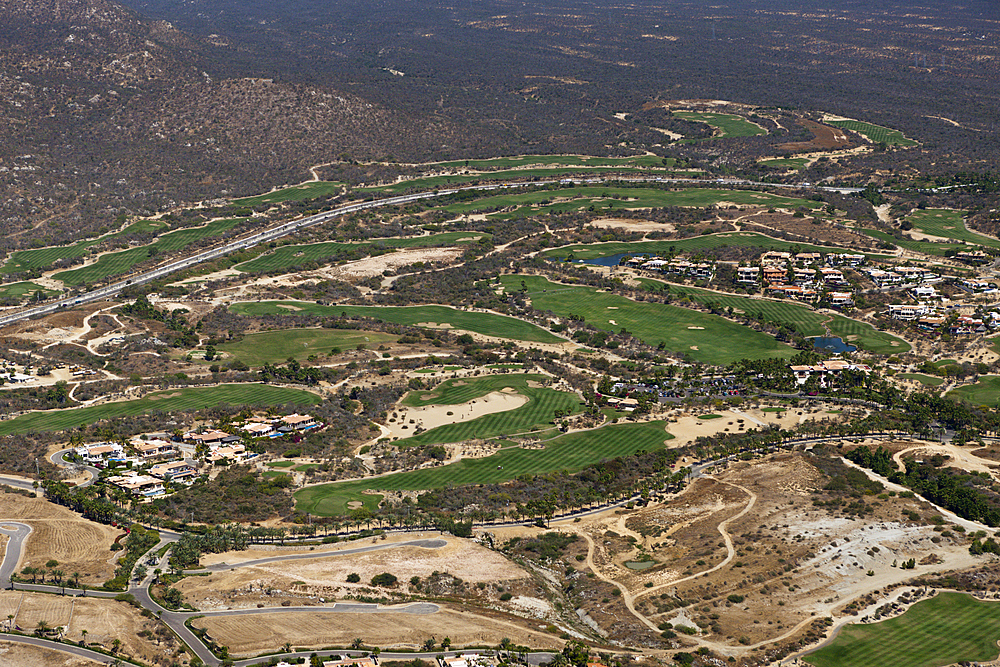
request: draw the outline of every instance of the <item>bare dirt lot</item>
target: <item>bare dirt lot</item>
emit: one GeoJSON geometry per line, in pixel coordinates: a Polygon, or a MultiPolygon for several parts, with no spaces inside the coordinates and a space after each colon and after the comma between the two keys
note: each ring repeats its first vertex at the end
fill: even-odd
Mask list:
{"type": "Polygon", "coordinates": [[[778,148],[791,151],[826,150],[851,148],[850,139],[842,129],[826,125],[807,119],[800,119],[798,123],[814,134],[814,138],[806,142],[793,142],[779,145],[778,148]]]}
{"type": "Polygon", "coordinates": [[[449,637],[455,647],[478,645],[497,645],[505,636],[516,644],[542,648],[560,648],[565,642],[554,636],[531,629],[528,623],[483,613],[444,609],[437,613],[422,615],[399,613],[282,613],[225,617],[205,617],[194,622],[196,626],[206,628],[214,639],[228,646],[234,655],[254,654],[289,642],[295,647],[349,646],[354,638],[362,638],[366,644],[389,648],[418,648],[431,636],[439,640],[449,637]]]}
{"type": "Polygon", "coordinates": [[[116,537],[122,534],[120,530],[83,519],[68,509],[37,498],[28,498],[17,494],[5,493],[0,495],[0,519],[16,520],[31,525],[33,530],[26,542],[24,555],[18,569],[28,566],[40,567],[52,559],[58,561],[60,569],[68,576],[78,572],[82,583],[102,583],[113,576],[114,566],[112,559],[116,554],[109,549],[116,537]]]}
{"type": "MultiPolygon", "coordinates": [[[[401,581],[399,591],[404,590],[412,577],[429,578],[435,573],[446,573],[469,585],[485,582],[503,581],[509,584],[529,577],[527,573],[500,555],[469,540],[449,538],[447,546],[437,549],[402,547],[346,556],[329,556],[249,566],[185,579],[176,585],[190,604],[205,610],[252,607],[261,602],[271,606],[287,599],[295,603],[320,598],[331,600],[350,594],[364,593],[374,575],[389,571],[401,581]],[[358,573],[360,580],[357,584],[345,581],[350,573],[358,573]]],[[[236,564],[250,560],[272,557],[284,553],[309,553],[302,550],[254,550],[205,556],[202,565],[218,563],[236,564]]],[[[347,544],[344,548],[365,546],[368,542],[347,544]]],[[[413,540],[412,536],[396,536],[397,541],[413,540]]]]}
{"type": "MultiPolygon", "coordinates": [[[[0,609],[6,618],[7,614],[15,614],[15,625],[25,631],[33,631],[42,619],[51,626],[64,626],[66,630],[63,639],[76,642],[84,639],[83,630],[87,631],[85,641],[91,645],[97,645],[110,650],[116,637],[122,642],[121,653],[141,660],[149,664],[168,665],[172,662],[171,656],[179,646],[171,633],[157,620],[144,618],[137,609],[125,603],[106,599],[69,597],[16,591],[1,591],[0,596],[0,609]],[[147,638],[138,635],[145,630],[150,630],[147,638]]],[[[0,655],[0,664],[20,664],[5,662],[0,655]]]]}
{"type": "Polygon", "coordinates": [[[0,665],[8,665],[20,667],[91,667],[105,663],[73,656],[54,650],[45,649],[8,642],[0,641],[0,665]]]}

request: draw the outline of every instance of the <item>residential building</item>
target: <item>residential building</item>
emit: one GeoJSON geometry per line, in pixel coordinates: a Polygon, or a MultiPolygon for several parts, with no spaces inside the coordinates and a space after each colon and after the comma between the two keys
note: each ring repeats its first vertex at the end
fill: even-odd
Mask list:
{"type": "Polygon", "coordinates": [[[737,267],[737,282],[747,284],[755,284],[759,282],[760,278],[761,270],[759,267],[754,266],[752,267],[737,267]]]}
{"type": "Polygon", "coordinates": [[[889,305],[889,313],[890,317],[900,320],[909,321],[915,320],[922,316],[926,315],[931,311],[928,307],[921,305],[889,305]]]}
{"type": "Polygon", "coordinates": [[[193,480],[197,475],[197,470],[192,466],[186,462],[181,460],[155,464],[149,468],[150,475],[168,481],[176,481],[193,480]]]}
{"type": "Polygon", "coordinates": [[[135,437],[130,440],[129,444],[138,454],[141,459],[152,459],[176,454],[176,449],[173,442],[160,439],[155,439],[143,440],[138,437],[135,437]]]}
{"type": "Polygon", "coordinates": [[[91,465],[104,462],[112,458],[120,458],[124,456],[124,448],[120,444],[113,442],[99,442],[78,447],[74,450],[75,454],[83,461],[91,465]]]}
{"type": "Polygon", "coordinates": [[[802,385],[813,375],[820,375],[823,380],[821,384],[826,385],[826,380],[838,376],[843,372],[849,370],[862,372],[866,374],[871,372],[871,368],[864,364],[856,364],[845,360],[837,359],[823,361],[816,365],[789,366],[795,376],[797,384],[802,385]]]}
{"type": "Polygon", "coordinates": [[[833,253],[826,256],[826,262],[832,266],[842,266],[857,267],[863,265],[866,261],[866,256],[861,254],[833,253]]]}
{"type": "Polygon", "coordinates": [[[853,303],[853,295],[849,292],[829,292],[830,304],[837,306],[840,305],[847,305],[853,303]]]}
{"type": "Polygon", "coordinates": [[[108,477],[106,481],[128,491],[137,496],[151,497],[164,494],[164,490],[163,481],[147,475],[142,475],[133,471],[130,471],[122,475],[108,477]]]}
{"type": "Polygon", "coordinates": [[[820,274],[824,284],[841,285],[846,285],[847,281],[842,272],[838,269],[828,268],[824,268],[820,269],[820,274]]]}
{"type": "Polygon", "coordinates": [[[319,425],[313,417],[307,414],[305,415],[300,415],[296,413],[291,415],[287,415],[280,418],[280,422],[287,426],[299,431],[305,431],[316,427],[319,425]]]}

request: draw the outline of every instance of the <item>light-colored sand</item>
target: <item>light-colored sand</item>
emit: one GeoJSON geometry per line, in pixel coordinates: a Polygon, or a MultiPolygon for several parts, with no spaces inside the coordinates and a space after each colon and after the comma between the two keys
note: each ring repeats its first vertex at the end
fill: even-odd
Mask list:
{"type": "Polygon", "coordinates": [[[386,425],[394,437],[404,438],[414,435],[417,426],[427,430],[440,426],[468,421],[486,415],[509,411],[524,406],[529,400],[525,395],[501,391],[495,391],[467,403],[451,405],[433,405],[414,408],[399,408],[396,421],[391,421],[386,425]]]}
{"type": "Polygon", "coordinates": [[[676,437],[667,443],[667,447],[678,447],[692,443],[697,437],[713,435],[724,432],[736,433],[758,428],[762,425],[773,425],[783,428],[790,428],[810,418],[821,419],[825,418],[838,419],[839,415],[826,414],[824,409],[812,414],[807,408],[793,409],[780,413],[751,410],[741,411],[712,409],[708,408],[695,414],[686,414],[678,418],[676,422],[668,423],[667,431],[676,437]],[[697,415],[709,411],[723,416],[721,418],[705,420],[698,419],[697,415]],[[738,422],[742,419],[743,423],[738,422]]]}
{"type": "Polygon", "coordinates": [[[590,226],[601,228],[607,228],[611,229],[618,228],[636,232],[649,232],[656,231],[672,232],[676,231],[675,225],[668,223],[659,223],[650,221],[613,218],[604,218],[588,222],[590,226]]]}
{"type": "Polygon", "coordinates": [[[349,262],[321,270],[326,275],[343,280],[356,280],[382,274],[385,270],[395,270],[401,267],[420,262],[443,262],[450,263],[464,252],[457,248],[414,248],[400,250],[386,254],[349,262]]]}

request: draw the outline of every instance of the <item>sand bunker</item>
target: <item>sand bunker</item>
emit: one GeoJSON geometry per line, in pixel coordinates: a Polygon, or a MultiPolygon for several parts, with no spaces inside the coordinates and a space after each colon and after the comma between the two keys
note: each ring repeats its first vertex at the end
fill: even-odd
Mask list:
{"type": "Polygon", "coordinates": [[[414,435],[418,427],[429,430],[440,426],[468,421],[486,415],[509,411],[522,407],[530,400],[524,395],[502,391],[495,391],[466,403],[450,405],[433,405],[414,408],[401,408],[395,421],[390,421],[387,425],[392,437],[405,438],[414,435]]]}

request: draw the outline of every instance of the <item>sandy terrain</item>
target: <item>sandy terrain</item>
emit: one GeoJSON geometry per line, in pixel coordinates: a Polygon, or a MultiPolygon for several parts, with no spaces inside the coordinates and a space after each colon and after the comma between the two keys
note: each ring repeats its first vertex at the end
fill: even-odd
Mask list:
{"type": "Polygon", "coordinates": [[[8,642],[0,641],[0,665],[8,665],[22,667],[89,667],[105,664],[103,663],[65,654],[59,651],[45,649],[8,642]]]}
{"type": "Polygon", "coordinates": [[[441,262],[450,263],[462,254],[464,250],[457,248],[415,248],[399,250],[394,252],[345,263],[315,272],[340,280],[353,280],[362,279],[381,274],[386,270],[394,270],[407,265],[419,262],[441,262]]]}
{"type": "MultiPolygon", "coordinates": [[[[305,599],[332,599],[361,592],[376,573],[391,572],[402,582],[407,582],[414,576],[425,578],[435,572],[448,573],[468,583],[504,581],[509,582],[527,578],[528,574],[503,557],[469,540],[449,538],[447,546],[437,549],[403,547],[341,557],[331,556],[250,566],[214,573],[207,577],[189,577],[176,584],[190,602],[203,610],[251,607],[262,601],[271,606],[286,598],[301,603],[305,599]],[[355,584],[346,583],[349,573],[358,573],[362,582],[355,584]]],[[[203,558],[202,564],[227,563],[234,564],[284,553],[307,553],[307,550],[257,550],[208,555],[203,558]]],[[[390,537],[386,542],[413,540],[415,535],[390,537]]],[[[341,548],[348,549],[363,544],[353,543],[341,548]]]]}
{"type": "MultiPolygon", "coordinates": [[[[39,620],[44,620],[52,626],[69,626],[63,638],[75,642],[83,639],[82,631],[87,630],[86,642],[110,649],[114,638],[122,641],[122,652],[152,664],[171,664],[167,657],[178,647],[172,635],[157,620],[143,618],[139,610],[127,604],[106,599],[65,597],[16,591],[1,591],[0,596],[0,611],[5,619],[8,613],[16,613],[15,623],[19,627],[29,632],[37,626],[39,620]],[[145,629],[162,633],[161,639],[139,637],[137,633],[145,629]]],[[[0,665],[20,663],[5,663],[0,655],[0,665]]]]}
{"type": "Polygon", "coordinates": [[[604,218],[591,221],[587,225],[599,228],[621,228],[628,231],[639,232],[652,232],[657,231],[668,232],[672,232],[676,231],[676,227],[672,224],[668,223],[660,223],[649,221],[612,218],[604,218]]]}
{"type": "Polygon", "coordinates": [[[825,408],[810,407],[806,408],[790,408],[782,412],[766,412],[756,409],[743,411],[737,410],[718,411],[707,407],[693,414],[684,412],[674,416],[675,421],[670,421],[667,426],[667,431],[676,437],[668,442],[668,447],[679,447],[689,444],[701,436],[712,435],[722,432],[738,432],[758,428],[765,425],[774,425],[784,429],[790,428],[811,419],[825,419],[838,420],[842,417],[838,414],[828,414],[825,408]],[[721,418],[701,420],[697,416],[708,413],[721,415],[721,418]]]}
{"type": "Polygon", "coordinates": [[[517,644],[541,648],[561,648],[565,642],[554,636],[530,629],[530,622],[519,622],[482,614],[443,609],[437,613],[425,615],[371,613],[296,613],[206,618],[195,621],[195,626],[207,628],[213,638],[230,647],[230,651],[236,655],[254,654],[288,642],[297,647],[347,646],[355,638],[362,638],[366,644],[384,647],[416,648],[432,636],[439,640],[449,636],[454,647],[469,645],[497,645],[505,636],[517,644]]]}
{"type": "Polygon", "coordinates": [[[33,531],[26,542],[24,555],[18,569],[28,566],[42,567],[50,558],[59,561],[59,568],[68,576],[79,571],[81,581],[87,583],[102,583],[113,576],[114,568],[110,546],[118,535],[122,534],[120,530],[83,519],[66,508],[38,499],[29,498],[14,494],[1,494],[0,499],[0,519],[16,520],[32,525],[33,531]]]}
{"type": "Polygon", "coordinates": [[[395,421],[390,420],[387,426],[392,436],[399,438],[411,437],[418,427],[427,430],[443,425],[464,422],[486,415],[514,410],[527,404],[529,399],[525,396],[511,391],[493,392],[467,403],[448,405],[434,405],[412,408],[400,408],[392,414],[398,414],[395,421]]]}

